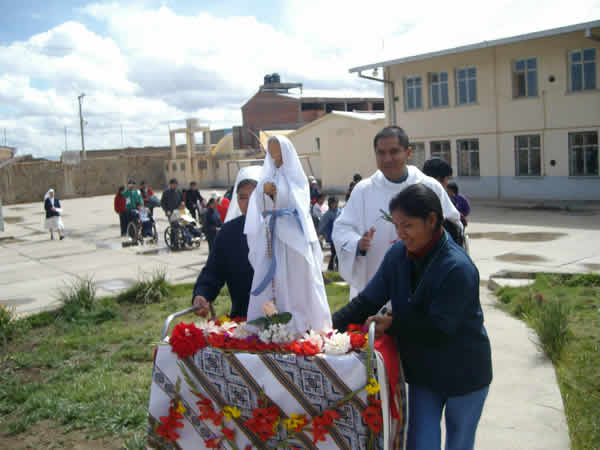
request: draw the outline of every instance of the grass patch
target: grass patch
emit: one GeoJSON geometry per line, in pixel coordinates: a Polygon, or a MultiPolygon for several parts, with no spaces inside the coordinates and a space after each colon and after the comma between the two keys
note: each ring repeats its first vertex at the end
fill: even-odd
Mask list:
{"type": "Polygon", "coordinates": [[[586,274],[584,275],[539,275],[532,286],[517,288],[503,288],[497,293],[503,309],[526,321],[538,334],[542,350],[553,360],[565,408],[572,449],[585,449],[600,448],[600,275],[586,274]]]}
{"type": "MultiPolygon", "coordinates": [[[[60,427],[71,436],[81,436],[82,448],[86,448],[83,438],[118,440],[122,444],[117,448],[144,449],[154,347],[159,339],[164,321],[169,314],[190,307],[192,299],[193,285],[189,284],[173,286],[165,284],[169,291],[168,298],[158,302],[130,301],[114,298],[93,298],[91,309],[82,308],[67,321],[63,312],[43,313],[17,321],[36,331],[15,336],[6,346],[7,351],[0,355],[0,448],[11,448],[12,443],[31,433],[42,424],[48,422],[60,427]]],[[[332,312],[348,301],[349,287],[330,285],[327,290],[332,312]]],[[[216,314],[220,316],[229,312],[231,305],[228,290],[224,288],[214,303],[216,314]]],[[[86,298],[76,287],[68,292],[76,299],[86,298]]]]}
{"type": "Polygon", "coordinates": [[[117,296],[117,303],[147,304],[160,302],[171,294],[171,288],[166,279],[166,269],[158,269],[149,276],[146,276],[137,282],[132,286],[117,296]]]}

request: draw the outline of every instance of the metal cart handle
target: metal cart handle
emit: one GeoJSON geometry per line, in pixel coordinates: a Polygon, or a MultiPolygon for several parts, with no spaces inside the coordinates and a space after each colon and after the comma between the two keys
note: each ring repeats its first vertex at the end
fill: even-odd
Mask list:
{"type": "MultiPolygon", "coordinates": [[[[181,311],[176,312],[168,316],[164,324],[162,331],[161,337],[161,341],[164,341],[168,333],[168,331],[173,320],[177,318],[195,311],[201,308],[199,306],[193,306],[181,311]]],[[[214,320],[216,316],[212,303],[209,303],[210,307],[210,314],[212,319],[214,320]]]]}
{"type": "Polygon", "coordinates": [[[368,331],[368,345],[373,355],[374,350],[375,336],[375,323],[374,321],[370,323],[368,331]]]}

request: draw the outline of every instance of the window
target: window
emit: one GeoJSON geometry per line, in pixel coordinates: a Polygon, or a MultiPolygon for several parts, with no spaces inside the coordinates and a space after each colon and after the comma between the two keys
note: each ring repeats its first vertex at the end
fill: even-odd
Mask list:
{"type": "Polygon", "coordinates": [[[473,104],[477,102],[476,72],[476,68],[472,67],[470,68],[456,69],[456,83],[457,99],[456,101],[458,105],[469,104],[473,104]]]}
{"type": "Polygon", "coordinates": [[[536,58],[530,58],[515,61],[513,65],[513,98],[528,97],[535,97],[538,95],[537,82],[537,63],[536,58]]]}
{"type": "Polygon", "coordinates": [[[180,167],[181,171],[185,171],[185,163],[181,162],[183,163],[180,163],[180,167]]]}
{"type": "Polygon", "coordinates": [[[405,79],[405,108],[407,111],[412,110],[417,110],[422,108],[422,93],[421,76],[413,76],[405,79]]]}
{"type": "Polygon", "coordinates": [[[173,162],[172,165],[172,171],[177,171],[177,166],[176,162],[173,162]]]}
{"type": "Polygon", "coordinates": [[[541,172],[540,135],[523,135],[521,136],[515,136],[515,172],[516,176],[540,176],[541,172]]]}
{"type": "Polygon", "coordinates": [[[205,160],[199,160],[197,161],[198,169],[207,169],[208,167],[207,161],[205,160]]]}
{"type": "Polygon", "coordinates": [[[599,172],[598,151],[598,132],[582,132],[580,133],[569,133],[569,149],[570,171],[570,176],[598,176],[599,172]]]}
{"type": "Polygon", "coordinates": [[[476,177],[480,175],[479,154],[479,144],[478,139],[470,139],[466,140],[457,140],[457,147],[458,176],[474,176],[476,177]]]}
{"type": "Polygon", "coordinates": [[[596,49],[591,49],[575,50],[570,52],[569,62],[570,64],[570,91],[577,91],[596,89],[596,49]]]}
{"type": "Polygon", "coordinates": [[[422,169],[426,159],[424,143],[421,142],[411,143],[412,152],[410,158],[408,159],[408,163],[422,169]]]}
{"type": "Polygon", "coordinates": [[[429,73],[430,91],[430,107],[432,108],[448,106],[449,104],[448,93],[448,72],[440,72],[438,73],[429,73]]]}
{"type": "Polygon", "coordinates": [[[320,137],[315,137],[315,143],[316,151],[319,152],[320,150],[320,137]]]}
{"type": "Polygon", "coordinates": [[[438,158],[443,160],[447,162],[451,167],[451,160],[450,141],[432,141],[430,144],[431,158],[438,158]]]}

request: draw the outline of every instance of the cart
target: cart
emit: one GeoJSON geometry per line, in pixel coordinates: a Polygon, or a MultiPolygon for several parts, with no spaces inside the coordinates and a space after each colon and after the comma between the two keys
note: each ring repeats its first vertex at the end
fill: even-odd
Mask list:
{"type": "Polygon", "coordinates": [[[403,449],[406,437],[407,400],[404,380],[401,370],[395,392],[391,392],[382,355],[375,349],[374,324],[369,329],[366,342],[359,350],[337,355],[319,353],[309,357],[284,351],[282,346],[273,350],[235,350],[218,344],[218,333],[208,334],[207,329],[201,330],[192,324],[177,323],[171,336],[167,336],[172,322],[197,309],[193,307],[169,316],[164,325],[160,344],[155,351],[149,408],[147,448],[176,449],[221,448],[226,449],[300,448],[315,449],[403,449]],[[191,341],[207,344],[194,352],[191,341]],[[394,417],[390,413],[393,402],[396,407],[394,417]]]}

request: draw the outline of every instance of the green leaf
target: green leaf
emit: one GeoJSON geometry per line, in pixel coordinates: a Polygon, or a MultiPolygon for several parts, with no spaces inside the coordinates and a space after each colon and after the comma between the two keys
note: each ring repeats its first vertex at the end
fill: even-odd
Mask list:
{"type": "Polygon", "coordinates": [[[274,315],[270,317],[271,320],[273,324],[286,324],[290,322],[292,318],[292,314],[288,312],[283,312],[274,315]]]}
{"type": "Polygon", "coordinates": [[[247,322],[247,324],[259,327],[259,328],[264,329],[271,324],[271,319],[265,317],[261,317],[247,322]]]}

